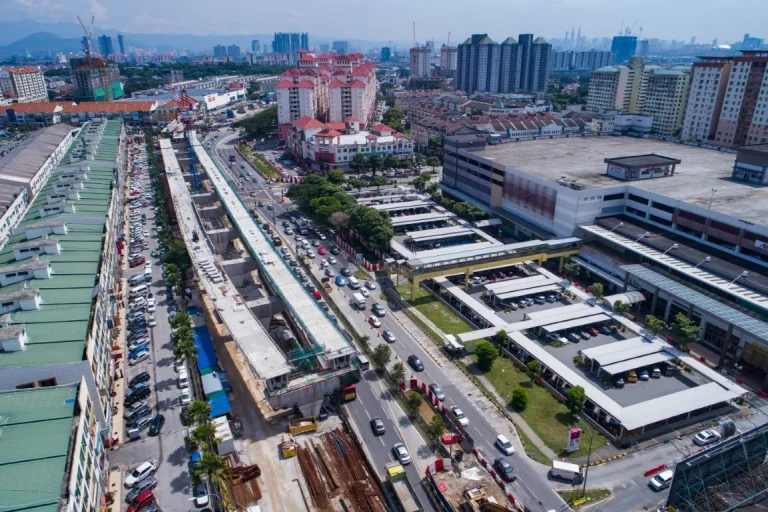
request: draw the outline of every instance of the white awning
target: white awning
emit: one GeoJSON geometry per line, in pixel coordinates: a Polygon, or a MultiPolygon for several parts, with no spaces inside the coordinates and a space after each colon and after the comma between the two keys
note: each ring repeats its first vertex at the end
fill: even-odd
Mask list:
{"type": "Polygon", "coordinates": [[[473,223],[475,227],[480,228],[493,226],[500,225],[502,224],[501,220],[497,218],[491,218],[493,219],[483,220],[477,221],[473,223]]]}
{"type": "Polygon", "coordinates": [[[548,285],[525,289],[505,293],[496,295],[496,299],[502,301],[508,300],[513,298],[542,293],[545,293],[562,290],[561,286],[554,284],[548,284],[548,285]]]}
{"type": "Polygon", "coordinates": [[[607,296],[602,299],[603,303],[608,307],[612,309],[616,301],[620,301],[625,304],[630,305],[644,301],[645,297],[641,292],[637,291],[629,291],[624,293],[607,296]]]}
{"type": "Polygon", "coordinates": [[[618,375],[630,370],[636,370],[643,367],[661,363],[673,359],[674,356],[664,351],[663,351],[637,358],[632,359],[601,367],[600,372],[604,371],[612,375],[618,375]]]}

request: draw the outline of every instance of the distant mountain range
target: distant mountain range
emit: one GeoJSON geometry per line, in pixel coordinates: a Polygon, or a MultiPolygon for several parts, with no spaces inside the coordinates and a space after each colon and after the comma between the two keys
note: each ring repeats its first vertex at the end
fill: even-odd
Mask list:
{"type": "MultiPolygon", "coordinates": [[[[80,52],[82,48],[80,42],[83,32],[78,23],[47,23],[30,20],[21,21],[0,21],[0,56],[22,55],[27,52],[36,55],[59,52],[80,52]]],[[[139,34],[123,33],[129,47],[152,49],[162,52],[175,49],[196,52],[212,53],[213,47],[218,44],[230,45],[235,44],[240,46],[243,51],[249,51],[252,39],[259,40],[261,44],[270,44],[274,34],[230,35],[159,34],[139,34]]],[[[370,41],[349,39],[350,44],[354,47],[369,48],[389,45],[384,41],[370,41]]],[[[93,32],[94,44],[97,37],[105,34],[114,37],[113,44],[117,46],[116,37],[119,31],[94,27],[93,32]]],[[[331,43],[331,38],[310,35],[310,44],[331,43]]]]}

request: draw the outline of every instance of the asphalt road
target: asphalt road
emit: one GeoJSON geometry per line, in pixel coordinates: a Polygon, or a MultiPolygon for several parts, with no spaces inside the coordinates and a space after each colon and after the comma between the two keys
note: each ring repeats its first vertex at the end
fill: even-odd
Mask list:
{"type": "MultiPolygon", "coordinates": [[[[135,366],[124,366],[127,380],[144,370],[150,373],[153,392],[150,397],[150,404],[154,409],[153,414],[162,414],[165,418],[165,423],[159,436],[149,437],[145,429],[139,440],[129,442],[126,435],[124,444],[109,454],[110,463],[123,466],[124,476],[132,468],[148,460],[154,461],[158,468],[155,475],[159,486],[153,491],[163,512],[187,512],[195,507],[189,501],[192,496],[191,476],[188,469],[188,455],[185,444],[186,427],[181,424],[180,415],[181,408],[177,377],[173,364],[174,360],[170,340],[170,332],[164,282],[159,258],[150,258],[150,252],[158,248],[153,209],[149,207],[138,209],[147,215],[146,229],[150,232],[150,236],[144,240],[149,242],[149,250],[144,251],[145,259],[152,264],[152,279],[151,290],[156,296],[156,326],[151,329],[151,358],[135,366]]],[[[144,271],[144,265],[126,271],[127,278],[144,271]]],[[[150,190],[149,177],[145,174],[140,178],[145,192],[150,190]]],[[[114,421],[123,421],[121,417],[114,421]]]]}

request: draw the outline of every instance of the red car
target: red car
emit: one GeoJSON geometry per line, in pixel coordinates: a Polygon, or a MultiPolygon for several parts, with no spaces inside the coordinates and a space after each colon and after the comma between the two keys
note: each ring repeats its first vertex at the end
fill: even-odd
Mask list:
{"type": "Polygon", "coordinates": [[[321,246],[319,246],[317,251],[319,255],[325,255],[327,252],[325,248],[321,246]]]}
{"type": "Polygon", "coordinates": [[[593,327],[589,328],[588,327],[587,331],[590,335],[594,337],[600,334],[600,332],[597,328],[593,327]]]}
{"type": "Polygon", "coordinates": [[[130,268],[132,268],[145,264],[145,260],[144,258],[140,258],[136,260],[132,260],[129,265],[130,265],[130,268]]]}
{"type": "Polygon", "coordinates": [[[321,294],[318,290],[314,290],[312,293],[314,298],[319,301],[322,299],[322,295],[321,294]]]}

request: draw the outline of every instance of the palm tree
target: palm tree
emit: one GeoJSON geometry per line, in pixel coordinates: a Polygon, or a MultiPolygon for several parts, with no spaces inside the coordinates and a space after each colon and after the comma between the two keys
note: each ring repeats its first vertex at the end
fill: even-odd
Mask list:
{"type": "Polygon", "coordinates": [[[220,440],[216,438],[216,427],[209,423],[204,423],[199,425],[193,430],[190,438],[192,442],[200,446],[208,447],[208,449],[212,449],[215,444],[220,440]]]}
{"type": "Polygon", "coordinates": [[[224,472],[227,468],[227,464],[223,457],[217,455],[209,451],[204,451],[204,452],[201,458],[196,464],[193,470],[193,476],[199,482],[204,475],[208,477],[209,482],[217,486],[220,484],[223,478],[224,472]]]}
{"type": "Polygon", "coordinates": [[[174,347],[175,346],[180,343],[185,343],[189,341],[194,341],[194,335],[192,331],[190,326],[188,324],[180,327],[172,334],[171,341],[174,347]]]}
{"type": "Polygon", "coordinates": [[[179,312],[171,319],[170,323],[172,327],[177,329],[183,326],[189,326],[191,318],[187,312],[179,312]]]}
{"type": "Polygon", "coordinates": [[[200,425],[210,423],[210,418],[211,408],[210,404],[203,400],[195,400],[187,407],[187,414],[194,424],[198,424],[200,425]]]}
{"type": "Polygon", "coordinates": [[[188,363],[194,362],[197,358],[198,347],[193,340],[194,339],[184,338],[176,341],[173,347],[173,351],[174,355],[177,359],[186,361],[188,363]]]}

